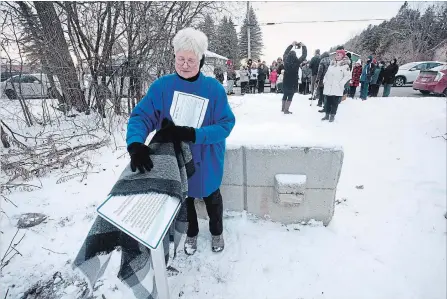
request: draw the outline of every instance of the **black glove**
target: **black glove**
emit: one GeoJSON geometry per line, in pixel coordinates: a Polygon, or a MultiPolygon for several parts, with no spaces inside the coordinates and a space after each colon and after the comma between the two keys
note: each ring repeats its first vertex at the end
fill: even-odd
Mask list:
{"type": "Polygon", "coordinates": [[[169,121],[165,118],[162,123],[162,125],[163,129],[167,131],[167,134],[171,136],[172,140],[178,142],[184,141],[185,142],[193,142],[193,144],[196,140],[196,133],[194,128],[190,127],[180,126],[176,126],[173,122],[169,121]]]}
{"type": "Polygon", "coordinates": [[[131,159],[131,168],[132,172],[136,172],[137,167],[140,172],[141,173],[145,173],[145,169],[148,173],[153,167],[153,163],[151,159],[150,158],[150,154],[153,154],[152,150],[147,146],[146,145],[141,143],[136,142],[131,144],[128,147],[128,151],[130,155],[131,159]]]}

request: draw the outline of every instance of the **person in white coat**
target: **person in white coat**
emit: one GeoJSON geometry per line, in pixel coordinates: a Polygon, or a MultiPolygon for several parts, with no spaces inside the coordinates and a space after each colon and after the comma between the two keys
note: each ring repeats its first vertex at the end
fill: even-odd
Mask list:
{"type": "Polygon", "coordinates": [[[323,80],[324,86],[323,94],[325,95],[327,103],[326,110],[325,109],[326,115],[322,120],[328,120],[333,123],[340,101],[343,95],[344,91],[345,84],[351,79],[351,73],[349,65],[350,60],[346,55],[345,50],[337,50],[334,60],[332,60],[326,73],[323,80]]]}

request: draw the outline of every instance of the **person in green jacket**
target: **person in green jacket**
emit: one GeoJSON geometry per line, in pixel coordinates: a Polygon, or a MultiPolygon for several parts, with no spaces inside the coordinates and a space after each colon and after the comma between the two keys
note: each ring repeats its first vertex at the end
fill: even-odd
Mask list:
{"type": "Polygon", "coordinates": [[[377,97],[379,90],[380,85],[382,84],[384,71],[384,63],[385,62],[381,61],[378,66],[379,67],[375,68],[374,72],[371,78],[370,85],[370,96],[373,97],[377,97]]]}

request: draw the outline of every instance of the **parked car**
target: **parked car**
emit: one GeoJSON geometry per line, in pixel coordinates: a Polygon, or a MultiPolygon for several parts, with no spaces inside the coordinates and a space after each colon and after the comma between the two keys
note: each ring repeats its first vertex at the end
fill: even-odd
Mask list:
{"type": "Polygon", "coordinates": [[[4,95],[10,99],[17,99],[19,93],[24,98],[36,98],[51,97],[51,87],[47,78],[45,74],[24,74],[13,76],[1,83],[1,92],[2,96],[4,95]]]}
{"type": "Polygon", "coordinates": [[[439,94],[443,94],[447,97],[447,65],[442,65],[429,70],[421,71],[417,79],[413,84],[413,89],[419,91],[423,94],[428,94],[432,93],[439,94]]]}
{"type": "Polygon", "coordinates": [[[395,80],[394,85],[399,87],[404,85],[413,83],[417,78],[420,72],[431,69],[438,66],[447,64],[446,62],[428,61],[423,62],[415,62],[409,63],[399,66],[399,70],[396,76],[395,80]]]}
{"type": "Polygon", "coordinates": [[[1,77],[0,82],[2,82],[16,75],[18,75],[21,73],[19,72],[11,71],[13,72],[7,71],[2,71],[1,73],[1,77]]]}

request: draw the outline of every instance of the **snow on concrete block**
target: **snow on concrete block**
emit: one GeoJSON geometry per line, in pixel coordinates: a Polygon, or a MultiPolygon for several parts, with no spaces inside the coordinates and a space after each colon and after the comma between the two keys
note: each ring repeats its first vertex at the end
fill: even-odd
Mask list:
{"type": "Polygon", "coordinates": [[[275,192],[276,190],[275,203],[280,204],[287,206],[299,205],[304,201],[306,188],[306,175],[281,174],[277,174],[275,177],[275,192]]]}
{"type": "Polygon", "coordinates": [[[306,188],[306,183],[307,179],[306,175],[288,174],[276,174],[275,177],[275,189],[276,189],[278,193],[286,194],[290,194],[299,192],[300,193],[304,193],[306,188]]]}
{"type": "Polygon", "coordinates": [[[341,171],[343,159],[343,151],[338,148],[325,148],[291,147],[287,148],[281,147],[268,147],[262,148],[258,147],[254,148],[246,147],[246,172],[247,180],[246,182],[248,186],[273,186],[274,182],[274,176],[280,173],[301,174],[307,176],[307,188],[318,188],[331,189],[336,188],[341,171]]]}
{"type": "Polygon", "coordinates": [[[226,149],[225,157],[224,172],[222,184],[225,185],[229,185],[244,186],[244,173],[243,148],[239,146],[231,146],[226,149]]]}

